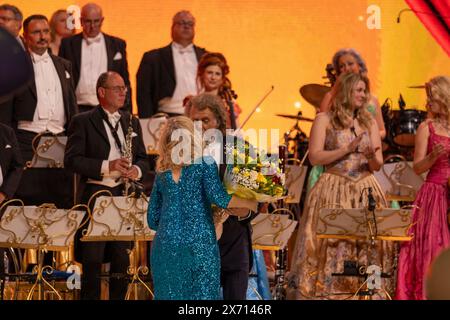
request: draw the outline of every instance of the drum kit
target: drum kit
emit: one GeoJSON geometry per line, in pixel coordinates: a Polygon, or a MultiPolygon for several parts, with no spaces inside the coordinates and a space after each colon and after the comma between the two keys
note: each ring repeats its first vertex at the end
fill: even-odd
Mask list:
{"type": "MultiPolygon", "coordinates": [[[[381,108],[386,131],[386,138],[382,141],[384,157],[394,154],[402,155],[408,161],[412,161],[414,152],[415,137],[418,127],[426,118],[428,112],[414,109],[406,109],[404,100],[400,94],[399,110],[393,110],[391,101],[388,97],[381,108]]],[[[276,114],[276,116],[296,120],[295,125],[285,133],[285,143],[288,148],[289,158],[303,159],[308,149],[308,145],[309,139],[307,135],[301,128],[300,121],[312,122],[314,120],[303,116],[300,110],[297,115],[281,114],[276,114]]],[[[317,84],[306,84],[300,88],[300,93],[303,98],[318,110],[325,94],[331,90],[329,86],[317,84]]],[[[423,89],[423,85],[413,86],[407,87],[414,89],[423,89]]],[[[309,164],[306,159],[305,164],[309,164]]]]}

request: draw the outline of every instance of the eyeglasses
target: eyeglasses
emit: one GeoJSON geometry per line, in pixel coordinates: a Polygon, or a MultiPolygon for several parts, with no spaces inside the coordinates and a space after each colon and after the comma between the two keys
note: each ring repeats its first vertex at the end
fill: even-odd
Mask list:
{"type": "Polygon", "coordinates": [[[13,20],[17,20],[14,18],[4,16],[0,16],[0,21],[9,22],[13,20]]]}
{"type": "Polygon", "coordinates": [[[101,24],[103,20],[103,18],[101,19],[97,19],[93,20],[87,19],[81,19],[81,22],[84,24],[90,24],[94,26],[97,26],[101,24]]]}
{"type": "Polygon", "coordinates": [[[181,26],[195,27],[193,26],[195,26],[195,22],[191,21],[187,21],[181,20],[183,21],[178,21],[174,23],[181,26]]]}
{"type": "Polygon", "coordinates": [[[125,86],[114,86],[110,87],[103,87],[103,88],[111,90],[115,92],[115,93],[126,92],[128,91],[128,88],[125,86]]]}

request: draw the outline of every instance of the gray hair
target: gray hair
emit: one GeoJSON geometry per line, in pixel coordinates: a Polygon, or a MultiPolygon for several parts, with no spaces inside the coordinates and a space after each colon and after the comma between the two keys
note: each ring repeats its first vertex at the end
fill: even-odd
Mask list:
{"type": "Polygon", "coordinates": [[[223,100],[217,95],[209,93],[202,93],[190,99],[191,108],[194,108],[200,111],[208,109],[213,113],[219,125],[217,129],[219,129],[223,133],[225,133],[226,127],[226,120],[227,114],[225,106],[223,100]]]}
{"type": "Polygon", "coordinates": [[[12,11],[14,15],[16,20],[21,21],[23,20],[23,15],[22,13],[16,6],[8,4],[2,4],[4,5],[0,5],[0,10],[11,11],[12,11]]]}
{"type": "Polygon", "coordinates": [[[346,48],[348,49],[341,49],[335,53],[332,59],[332,63],[334,68],[337,75],[338,76],[340,75],[339,66],[339,59],[343,56],[347,54],[349,54],[353,56],[356,60],[360,68],[360,73],[366,73],[368,70],[365,62],[361,56],[356,50],[351,48],[346,48]]]}

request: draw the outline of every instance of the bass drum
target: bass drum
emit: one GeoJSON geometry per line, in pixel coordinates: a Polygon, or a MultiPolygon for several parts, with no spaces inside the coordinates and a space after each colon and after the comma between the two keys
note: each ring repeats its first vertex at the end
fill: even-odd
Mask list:
{"type": "Polygon", "coordinates": [[[395,145],[402,147],[413,147],[415,143],[415,135],[418,127],[420,123],[426,119],[427,112],[411,109],[407,110],[398,110],[392,111],[393,116],[391,120],[390,134],[392,135],[392,140],[395,145]]]}

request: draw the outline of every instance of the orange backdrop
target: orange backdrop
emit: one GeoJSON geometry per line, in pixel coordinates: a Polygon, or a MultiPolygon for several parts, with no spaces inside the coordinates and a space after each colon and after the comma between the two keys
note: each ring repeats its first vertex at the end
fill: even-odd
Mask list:
{"type": "MultiPolygon", "coordinates": [[[[135,93],[135,77],[140,60],[145,51],[166,45],[170,42],[171,18],[176,11],[183,9],[191,10],[197,20],[195,43],[211,51],[219,51],[225,54],[231,67],[231,79],[243,112],[240,118],[241,123],[272,84],[276,89],[261,106],[261,112],[254,114],[245,128],[277,128],[285,132],[295,123],[291,120],[275,117],[275,113],[297,114],[298,109],[293,105],[298,101],[305,116],[314,117],[316,111],[299,95],[299,87],[309,83],[324,83],[325,67],[336,50],[343,47],[352,47],[361,52],[367,63],[374,94],[378,96],[381,104],[389,96],[396,104],[399,94],[403,95],[408,107],[423,108],[425,101],[424,90],[410,89],[406,86],[422,84],[431,77],[440,74],[450,74],[450,62],[448,57],[412,12],[404,12],[401,17],[401,23],[397,23],[398,12],[409,6],[402,0],[380,0],[376,1],[354,0],[205,0],[179,1],[173,0],[157,1],[135,0],[96,0],[102,6],[105,18],[103,28],[104,32],[126,39],[131,81],[135,93]],[[376,4],[380,10],[380,29],[367,28],[367,20],[373,19],[372,11],[368,12],[368,6],[376,4]]],[[[45,0],[17,0],[12,2],[22,10],[25,17],[31,14],[40,13],[49,16],[56,10],[73,4],[81,6],[89,1],[45,0]]],[[[305,122],[301,127],[308,133],[311,125],[305,122]]]]}

